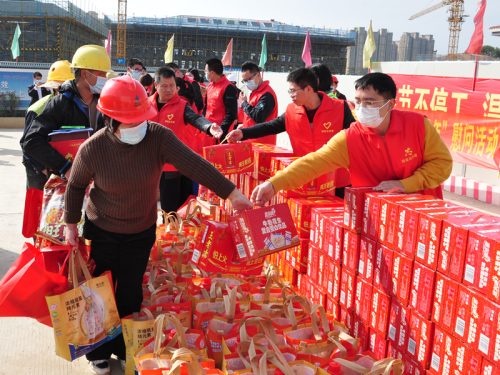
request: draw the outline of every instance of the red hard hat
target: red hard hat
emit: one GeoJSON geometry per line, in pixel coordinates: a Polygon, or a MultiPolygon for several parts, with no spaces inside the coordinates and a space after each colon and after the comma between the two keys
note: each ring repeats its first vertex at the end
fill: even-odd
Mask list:
{"type": "Polygon", "coordinates": [[[337,80],[336,76],[332,75],[333,82],[336,83],[337,82],[338,84],[338,78],[337,80]]]}
{"type": "Polygon", "coordinates": [[[116,120],[126,124],[130,123],[141,122],[151,119],[157,115],[157,110],[151,105],[146,92],[141,84],[127,75],[108,80],[103,88],[96,108],[102,113],[116,120]]]}

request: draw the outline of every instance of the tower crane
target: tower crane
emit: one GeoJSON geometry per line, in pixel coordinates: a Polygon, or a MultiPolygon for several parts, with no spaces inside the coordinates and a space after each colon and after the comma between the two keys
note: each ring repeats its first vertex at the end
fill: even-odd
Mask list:
{"type": "Polygon", "coordinates": [[[116,53],[117,61],[117,65],[125,65],[126,53],[126,34],[127,12],[127,0],[118,0],[118,7],[117,30],[117,55],[116,53]]]}
{"type": "Polygon", "coordinates": [[[464,18],[468,15],[464,15],[464,0],[443,0],[442,2],[426,9],[410,17],[409,20],[412,20],[419,17],[432,12],[445,6],[449,6],[447,11],[449,15],[448,17],[449,27],[450,34],[449,34],[448,57],[449,60],[456,60],[457,58],[459,36],[464,18]]]}

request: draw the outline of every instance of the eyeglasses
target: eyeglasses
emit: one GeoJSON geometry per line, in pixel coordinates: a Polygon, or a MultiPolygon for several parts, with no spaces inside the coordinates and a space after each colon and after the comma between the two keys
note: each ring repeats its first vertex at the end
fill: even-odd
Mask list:
{"type": "Polygon", "coordinates": [[[205,75],[208,76],[208,74],[212,71],[206,71],[205,69],[205,75]]]}
{"type": "Polygon", "coordinates": [[[365,101],[355,100],[354,102],[356,106],[359,106],[367,108],[373,108],[375,107],[375,103],[380,102],[385,102],[389,100],[387,99],[383,99],[385,100],[371,101],[365,101]]]}
{"type": "Polygon", "coordinates": [[[244,84],[252,80],[254,76],[255,77],[258,73],[258,72],[253,75],[253,76],[246,80],[242,80],[241,83],[244,84]]]}
{"type": "Polygon", "coordinates": [[[292,90],[291,89],[287,91],[289,95],[293,95],[294,94],[298,91],[303,90],[302,88],[298,88],[300,89],[292,90]]]}

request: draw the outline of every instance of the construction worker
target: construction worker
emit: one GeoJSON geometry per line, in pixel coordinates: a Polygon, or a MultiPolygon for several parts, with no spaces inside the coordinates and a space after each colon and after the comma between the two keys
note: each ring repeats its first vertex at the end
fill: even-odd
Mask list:
{"type": "MultiPolygon", "coordinates": [[[[250,201],[237,190],[232,182],[227,179],[207,161],[194,153],[180,141],[170,129],[147,121],[157,116],[157,112],[140,83],[127,75],[109,81],[104,88],[98,103],[98,109],[102,112],[106,125],[81,146],[75,159],[74,170],[70,175],[64,199],[64,221],[67,225],[66,243],[76,246],[78,239],[77,224],[80,220],[85,193],[92,179],[89,193],[91,198],[87,200],[85,208],[86,216],[83,231],[84,237],[92,241],[92,250],[90,256],[95,262],[94,276],[110,270],[115,288],[116,307],[121,318],[139,311],[143,300],[142,280],[156,236],[157,206],[157,189],[164,165],[168,162],[184,174],[206,186],[224,199],[229,199],[237,211],[252,208],[250,201]]],[[[112,373],[109,358],[113,354],[117,356],[123,370],[125,366],[126,346],[123,338],[121,333],[87,354],[93,374],[104,375],[112,373]]]]}
{"type": "Polygon", "coordinates": [[[75,79],[66,82],[60,86],[60,95],[56,96],[47,102],[41,113],[35,118],[25,137],[24,144],[24,149],[28,155],[43,165],[48,170],[47,175],[54,173],[64,177],[71,168],[71,162],[53,148],[49,143],[49,134],[59,129],[63,126],[81,126],[90,127],[95,131],[105,126],[101,115],[96,107],[100,93],[107,80],[106,75],[112,73],[110,60],[106,51],[103,47],[95,45],[86,45],[79,48],[74,54],[71,66],[74,71],[75,79]]]}
{"type": "Polygon", "coordinates": [[[332,88],[332,92],[334,96],[335,97],[339,99],[346,100],[347,100],[346,96],[337,90],[339,82],[336,76],[332,75],[332,79],[333,83],[332,88]]]}
{"type": "Polygon", "coordinates": [[[33,104],[28,109],[25,118],[25,126],[23,135],[20,141],[21,147],[23,151],[23,164],[25,165],[27,177],[27,189],[31,188],[35,188],[42,191],[48,178],[46,169],[44,165],[33,158],[28,156],[23,147],[25,141],[26,135],[30,129],[34,119],[41,113],[49,100],[51,98],[58,95],[59,88],[65,81],[75,79],[68,61],[57,61],[50,67],[48,75],[47,82],[40,86],[43,88],[51,88],[54,92],[49,95],[44,97],[33,104]]]}
{"type": "MultiPolygon", "coordinates": [[[[155,73],[155,85],[157,92],[149,98],[153,108],[157,110],[158,114],[150,119],[167,127],[173,131],[177,137],[186,144],[186,135],[189,125],[191,125],[200,131],[216,138],[220,138],[222,131],[217,124],[213,124],[195,112],[187,101],[179,97],[177,93],[176,74],[173,69],[166,67],[161,67],[155,73]]],[[[177,211],[191,194],[193,185],[191,180],[184,176],[172,165],[166,163],[160,182],[160,196],[161,208],[166,212],[177,211]]]]}
{"type": "Polygon", "coordinates": [[[200,84],[195,80],[188,75],[187,74],[183,74],[179,68],[175,63],[169,63],[165,66],[175,71],[176,76],[183,79],[189,83],[194,91],[195,97],[195,104],[197,109],[200,114],[203,109],[203,98],[200,87],[200,84]]]}
{"type": "Polygon", "coordinates": [[[299,159],[286,169],[255,189],[252,195],[252,201],[259,205],[264,205],[277,191],[294,189],[324,173],[341,168],[349,169],[353,187],[372,187],[376,190],[385,192],[395,189],[409,193],[419,192],[442,198],[441,184],[450,176],[453,162],[448,149],[430,121],[421,114],[409,111],[395,110],[397,88],[393,80],[389,75],[381,73],[372,73],[364,76],[356,81],[355,109],[358,121],[349,128],[338,133],[322,148],[299,159]]]}
{"type": "Polygon", "coordinates": [[[223,138],[230,131],[232,126],[237,118],[238,107],[237,96],[237,92],[235,87],[227,78],[223,73],[223,66],[221,60],[217,58],[213,58],[206,61],[205,72],[205,77],[210,81],[205,99],[204,117],[213,123],[219,124],[223,131],[223,138]]]}
{"type": "MultiPolygon", "coordinates": [[[[348,129],[351,123],[355,121],[346,102],[331,99],[323,93],[318,90],[318,82],[316,76],[310,69],[300,68],[291,72],[287,77],[289,88],[288,92],[293,102],[287,106],[285,113],[273,120],[255,125],[251,127],[235,130],[228,135],[228,141],[233,142],[249,139],[255,139],[284,132],[288,132],[294,156],[301,157],[318,150],[343,129],[348,129]]],[[[343,198],[344,188],[350,185],[349,172],[345,169],[339,169],[336,174],[336,195],[343,198]]]]}
{"type": "Polygon", "coordinates": [[[33,73],[33,78],[34,82],[32,85],[28,86],[28,94],[31,98],[30,103],[30,107],[32,105],[43,97],[47,96],[51,94],[50,90],[41,86],[45,83],[41,81],[43,80],[42,75],[40,72],[37,72],[33,73]]]}
{"type": "Polygon", "coordinates": [[[135,80],[139,81],[141,77],[148,73],[147,72],[142,61],[136,58],[130,58],[127,63],[127,75],[131,76],[135,80]]]}
{"type": "MultiPolygon", "coordinates": [[[[276,95],[274,91],[270,86],[268,81],[264,81],[260,72],[260,68],[253,62],[246,62],[242,65],[241,72],[242,82],[251,93],[249,100],[243,91],[239,94],[239,101],[243,114],[243,123],[238,129],[248,128],[257,124],[274,120],[278,114],[278,103],[276,95]]],[[[276,145],[276,135],[274,134],[259,139],[259,143],[271,144],[276,145]]]]}

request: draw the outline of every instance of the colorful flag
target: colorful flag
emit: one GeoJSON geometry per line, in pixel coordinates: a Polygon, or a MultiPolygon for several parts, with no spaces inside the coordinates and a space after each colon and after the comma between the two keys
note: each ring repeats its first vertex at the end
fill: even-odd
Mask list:
{"type": "Polygon", "coordinates": [[[265,33],[262,42],[262,46],[260,58],[259,66],[264,69],[265,69],[265,65],[267,61],[267,48],[266,35],[265,33]]]}
{"type": "Polygon", "coordinates": [[[370,25],[367,33],[367,37],[364,45],[363,54],[363,68],[371,68],[371,64],[370,60],[372,56],[376,49],[376,45],[375,43],[374,36],[372,28],[372,21],[370,21],[370,25]]]}
{"type": "Polygon", "coordinates": [[[165,64],[172,62],[173,62],[174,43],[174,38],[175,34],[174,33],[168,42],[167,47],[164,58],[165,62],[165,64]]]}
{"type": "Polygon", "coordinates": [[[222,62],[223,66],[231,66],[232,64],[232,57],[233,43],[233,39],[231,39],[229,43],[222,59],[222,62]]]}
{"type": "Polygon", "coordinates": [[[482,49],[483,43],[483,22],[486,5],[486,0],[480,0],[478,4],[479,9],[474,19],[475,29],[472,36],[469,46],[465,52],[471,54],[480,54],[482,49]]]}
{"type": "Polygon", "coordinates": [[[312,60],[310,50],[311,52],[311,48],[310,35],[309,30],[308,30],[305,41],[304,49],[303,50],[302,59],[305,63],[305,67],[312,65],[312,60]]]}
{"type": "Polygon", "coordinates": [[[13,38],[11,48],[13,59],[17,59],[20,55],[19,40],[20,34],[21,36],[21,31],[19,26],[18,23],[13,38]]]}
{"type": "Polygon", "coordinates": [[[109,57],[111,57],[111,47],[112,39],[111,41],[112,35],[112,33],[110,29],[108,36],[108,37],[105,48],[109,57]]]}

